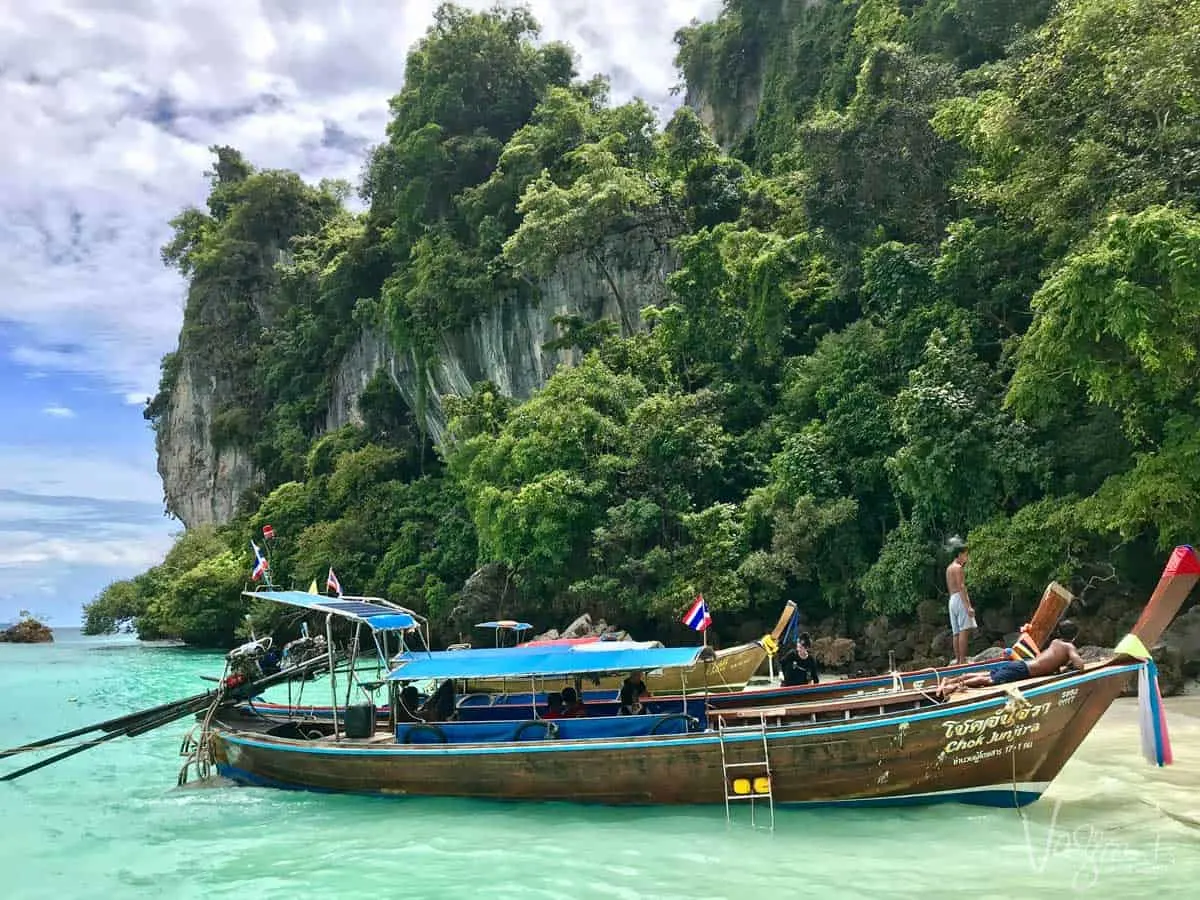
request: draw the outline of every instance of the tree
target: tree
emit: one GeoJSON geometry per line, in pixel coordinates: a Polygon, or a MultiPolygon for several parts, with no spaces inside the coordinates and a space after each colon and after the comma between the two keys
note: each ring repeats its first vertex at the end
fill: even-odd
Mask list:
{"type": "Polygon", "coordinates": [[[977,156],[961,186],[967,196],[1035,227],[1057,251],[1063,249],[1095,227],[1111,210],[1133,212],[1150,204],[1170,202],[1194,195],[1200,183],[1200,153],[1196,141],[1197,98],[1191,87],[1200,75],[1200,0],[1081,0],[1061,7],[1056,15],[1032,36],[1028,52],[1000,68],[997,79],[977,96],[961,96],[946,103],[934,120],[939,132],[962,142],[977,156]]]}
{"type": "Polygon", "coordinates": [[[1090,400],[1113,407],[1122,418],[1126,432],[1136,443],[1155,442],[1172,413],[1191,412],[1198,385],[1196,366],[1200,328],[1200,219],[1179,209],[1154,206],[1131,216],[1113,216],[1091,241],[1070,255],[1033,298],[1035,321],[1018,349],[1018,366],[1008,400],[1017,409],[1031,415],[1039,405],[1052,401],[1059,384],[1066,378],[1084,387],[1090,400]]]}
{"type": "Polygon", "coordinates": [[[575,253],[584,253],[602,274],[619,304],[624,299],[603,254],[604,245],[613,236],[653,220],[652,212],[660,205],[661,198],[646,173],[621,163],[619,155],[625,139],[619,135],[611,135],[599,143],[585,145],[568,154],[567,163],[579,173],[569,186],[563,188],[546,171],[527,189],[518,206],[522,219],[520,227],[504,244],[504,259],[527,278],[547,277],[563,258],[575,253]]]}

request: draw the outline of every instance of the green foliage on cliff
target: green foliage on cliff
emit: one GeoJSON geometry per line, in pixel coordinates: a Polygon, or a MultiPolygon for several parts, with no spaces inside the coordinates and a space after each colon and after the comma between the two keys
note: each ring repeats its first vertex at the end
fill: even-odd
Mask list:
{"type": "Polygon", "coordinates": [[[386,137],[367,162],[361,215],[341,210],[339,186],[306,187],[288,173],[256,172],[232,150],[219,149],[208,212],[185,211],[163,256],[191,279],[180,352],[163,359],[163,391],[146,409],[160,423],[183,371],[222,383],[212,438],[249,448],[264,476],[244,515],[219,533],[185,537],[161,568],[111,588],[88,610],[90,624],[132,614],[152,633],[195,634],[233,609],[233,583],[250,570],[246,538],[269,522],[280,536],[273,563],[302,586],[332,565],[354,591],[384,593],[447,624],[466,577],[480,564],[498,563],[510,589],[503,612],[550,625],[585,608],[647,631],[674,621],[695,591],[703,591],[723,623],[769,618],[791,597],[809,618],[905,614],[940,594],[945,539],[968,534],[975,549],[970,577],[983,612],[1014,600],[1023,615],[1047,579],[1116,575],[1120,591],[1146,589],[1166,548],[1200,531],[1197,350],[1200,339],[1200,115],[1193,86],[1200,75],[1200,0],[874,0],[792,3],[727,0],[720,18],[679,33],[679,62],[695,105],[714,121],[721,146],[687,107],[661,128],[644,104],[611,105],[603,79],[579,80],[568,47],[536,42],[537,25],[525,10],[472,13],[447,5],[412,54],[386,137]],[[617,295],[621,279],[600,251],[639,227],[673,243],[667,301],[642,313],[647,328],[625,338],[612,326],[566,318],[554,347],[578,347],[585,355],[523,404],[486,385],[446,403],[450,433],[436,452],[426,442],[424,382],[410,405],[381,372],[358,400],[364,425],[322,435],[332,370],[365,325],[382,330],[421,367],[436,359],[442,337],[495,303],[536,299],[540,280],[564,265],[586,265],[617,295]]]}

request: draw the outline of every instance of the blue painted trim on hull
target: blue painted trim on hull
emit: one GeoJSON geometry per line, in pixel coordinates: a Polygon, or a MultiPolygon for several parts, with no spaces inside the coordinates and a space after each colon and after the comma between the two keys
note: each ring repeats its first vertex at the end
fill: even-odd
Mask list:
{"type": "Polygon", "coordinates": [[[997,808],[1017,808],[1027,806],[1037,801],[1042,795],[1036,792],[998,788],[994,790],[952,792],[899,797],[866,798],[831,801],[789,802],[776,802],[776,807],[785,807],[791,809],[824,809],[842,807],[869,808],[927,806],[950,803],[997,808]]]}
{"type": "MultiPolygon", "coordinates": [[[[524,753],[646,749],[654,747],[685,746],[690,747],[717,743],[721,739],[714,733],[698,733],[687,738],[637,740],[604,742],[598,739],[584,742],[574,741],[521,742],[492,747],[440,745],[429,747],[414,745],[399,747],[377,745],[373,747],[292,745],[258,740],[227,731],[222,736],[228,743],[273,751],[335,756],[404,756],[441,755],[464,756],[524,753]]],[[[854,720],[818,728],[810,727],[785,731],[768,731],[770,741],[794,737],[837,734],[869,729],[884,728],[907,723],[947,717],[947,707],[943,706],[935,709],[877,719],[854,720]]],[[[1059,681],[1031,688],[1023,693],[1028,699],[1098,679],[1130,674],[1140,670],[1141,663],[1102,669],[1065,678],[1059,681]]],[[[963,715],[1003,706],[1009,700],[1005,694],[996,697],[953,708],[953,715],[963,715]]],[[[751,733],[725,735],[725,744],[763,740],[761,736],[751,733]]]]}
{"type": "MultiPolygon", "coordinates": [[[[975,790],[940,792],[906,796],[822,801],[777,802],[775,806],[798,810],[807,809],[920,807],[953,803],[994,808],[1012,808],[1028,806],[1041,798],[1041,792],[997,788],[989,790],[975,790]]],[[[386,797],[390,799],[430,799],[425,795],[411,795],[381,791],[344,791],[328,788],[302,786],[257,775],[233,766],[217,765],[217,772],[221,776],[247,786],[298,791],[307,791],[312,793],[386,797]]],[[[502,802],[515,802],[508,798],[461,798],[466,799],[498,799],[502,802]]],[[[660,806],[663,804],[621,804],[639,806],[660,806]]],[[[599,801],[583,801],[592,805],[606,805],[599,801]]],[[[715,803],[694,805],[720,805],[715,803]]],[[[535,802],[556,802],[552,801],[530,801],[535,802]]]]}

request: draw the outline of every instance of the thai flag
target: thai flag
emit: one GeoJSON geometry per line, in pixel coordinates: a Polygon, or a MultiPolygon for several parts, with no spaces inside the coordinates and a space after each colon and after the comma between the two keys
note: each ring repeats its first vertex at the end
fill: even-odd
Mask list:
{"type": "Polygon", "coordinates": [[[275,536],[274,528],[268,524],[263,526],[262,531],[264,539],[268,540],[273,540],[275,536]]]}
{"type": "Polygon", "coordinates": [[[693,630],[703,632],[713,623],[702,595],[697,595],[695,601],[681,620],[687,626],[693,630]]]}
{"type": "Polygon", "coordinates": [[[267,560],[262,554],[257,545],[251,540],[251,546],[256,559],[256,563],[252,572],[252,579],[258,581],[267,572],[269,565],[267,560]]]}
{"type": "Polygon", "coordinates": [[[339,581],[331,567],[327,577],[327,589],[334,591],[340,597],[342,594],[342,589],[339,581]]]}

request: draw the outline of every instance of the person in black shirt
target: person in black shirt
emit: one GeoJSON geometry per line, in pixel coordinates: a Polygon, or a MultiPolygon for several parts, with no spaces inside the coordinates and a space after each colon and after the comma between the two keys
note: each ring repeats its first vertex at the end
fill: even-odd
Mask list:
{"type": "Polygon", "coordinates": [[[643,710],[641,698],[647,695],[648,691],[645,685],[640,671],[633,671],[622,683],[619,696],[620,715],[627,715],[640,714],[643,710]]]}
{"type": "Polygon", "coordinates": [[[815,684],[820,680],[816,661],[811,652],[811,640],[808,632],[803,632],[798,636],[795,646],[786,651],[780,659],[780,666],[783,677],[783,686],[798,686],[811,683],[815,684]]]}

